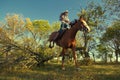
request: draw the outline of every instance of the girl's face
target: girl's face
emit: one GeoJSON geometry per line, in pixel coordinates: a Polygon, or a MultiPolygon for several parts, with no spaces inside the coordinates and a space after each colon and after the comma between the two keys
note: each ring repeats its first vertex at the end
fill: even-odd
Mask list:
{"type": "Polygon", "coordinates": [[[65,15],[68,16],[68,12],[66,12],[65,15]]]}

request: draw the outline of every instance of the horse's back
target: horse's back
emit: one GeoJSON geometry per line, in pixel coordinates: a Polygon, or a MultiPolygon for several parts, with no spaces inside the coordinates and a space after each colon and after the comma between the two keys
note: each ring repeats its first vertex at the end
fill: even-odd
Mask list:
{"type": "Polygon", "coordinates": [[[48,41],[53,41],[54,39],[54,38],[58,32],[59,31],[55,31],[51,33],[49,37],[48,41]]]}

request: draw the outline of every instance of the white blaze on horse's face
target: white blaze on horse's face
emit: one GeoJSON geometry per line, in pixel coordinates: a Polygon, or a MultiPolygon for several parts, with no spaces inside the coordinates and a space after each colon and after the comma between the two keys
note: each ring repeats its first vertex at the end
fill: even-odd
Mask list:
{"type": "Polygon", "coordinates": [[[86,22],[87,21],[82,20],[81,21],[83,24],[88,30],[88,32],[90,32],[90,28],[86,22]]]}

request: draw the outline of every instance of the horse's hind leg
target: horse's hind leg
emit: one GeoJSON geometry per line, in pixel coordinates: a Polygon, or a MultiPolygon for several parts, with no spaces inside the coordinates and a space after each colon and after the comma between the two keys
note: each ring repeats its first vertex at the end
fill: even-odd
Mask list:
{"type": "Polygon", "coordinates": [[[51,48],[51,42],[50,40],[49,48],[51,48]]]}
{"type": "Polygon", "coordinates": [[[52,40],[51,42],[50,40],[49,48],[53,48],[54,47],[54,43],[53,41],[53,45],[51,45],[52,40]]]}
{"type": "Polygon", "coordinates": [[[63,48],[61,53],[62,57],[62,70],[65,70],[64,63],[65,55],[66,49],[63,48]]]}

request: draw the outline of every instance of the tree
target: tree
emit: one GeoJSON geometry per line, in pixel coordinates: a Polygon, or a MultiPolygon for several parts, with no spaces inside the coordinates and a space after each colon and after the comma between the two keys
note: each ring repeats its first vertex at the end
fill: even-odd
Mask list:
{"type": "Polygon", "coordinates": [[[108,28],[107,29],[102,38],[103,41],[110,44],[108,45],[115,50],[116,62],[118,62],[118,56],[120,53],[120,36],[119,38],[120,32],[120,21],[119,20],[114,22],[113,22],[111,26],[108,28]]]}
{"type": "Polygon", "coordinates": [[[99,57],[102,57],[102,59],[106,64],[107,62],[108,58],[107,60],[109,50],[107,49],[105,45],[101,44],[99,46],[98,44],[97,50],[100,52],[99,57]]]}
{"type": "Polygon", "coordinates": [[[101,24],[104,24],[104,20],[106,19],[105,15],[106,17],[105,11],[105,7],[103,7],[103,6],[99,4],[95,4],[94,2],[90,2],[86,8],[82,9],[80,13],[79,12],[78,16],[83,16],[86,20],[91,29],[91,32],[89,34],[85,33],[83,33],[84,43],[84,48],[85,48],[84,52],[86,53],[86,52],[88,53],[84,55],[87,57],[90,56],[89,53],[89,51],[93,51],[91,50],[96,48],[95,47],[98,45],[99,37],[100,39],[102,32],[103,34],[104,28],[101,24]]]}
{"type": "Polygon", "coordinates": [[[108,54],[108,58],[110,59],[110,62],[112,62],[113,54],[108,54]]]}
{"type": "Polygon", "coordinates": [[[48,49],[47,44],[47,37],[50,30],[50,25],[48,21],[44,20],[36,20],[32,22],[30,19],[31,18],[26,18],[26,21],[21,15],[15,14],[8,14],[6,17],[6,23],[3,23],[0,28],[0,45],[1,49],[0,49],[4,57],[4,54],[6,54],[6,58],[7,62],[4,63],[9,63],[8,61],[12,62],[12,64],[17,63],[17,64],[21,63],[22,60],[23,64],[20,64],[26,66],[27,66],[34,63],[39,65],[42,64],[47,61],[53,58],[56,55],[54,55],[52,50],[48,49]],[[24,63],[25,62],[25,65],[24,63]]]}
{"type": "Polygon", "coordinates": [[[54,22],[51,26],[51,31],[53,32],[54,31],[58,31],[60,28],[60,22],[54,22]]]}
{"type": "Polygon", "coordinates": [[[119,18],[120,16],[120,11],[119,13],[120,9],[120,0],[103,0],[103,2],[106,7],[106,9],[109,15],[108,14],[108,19],[112,20],[112,19],[116,20],[120,20],[119,18]],[[109,17],[110,16],[112,17],[109,17]]]}

